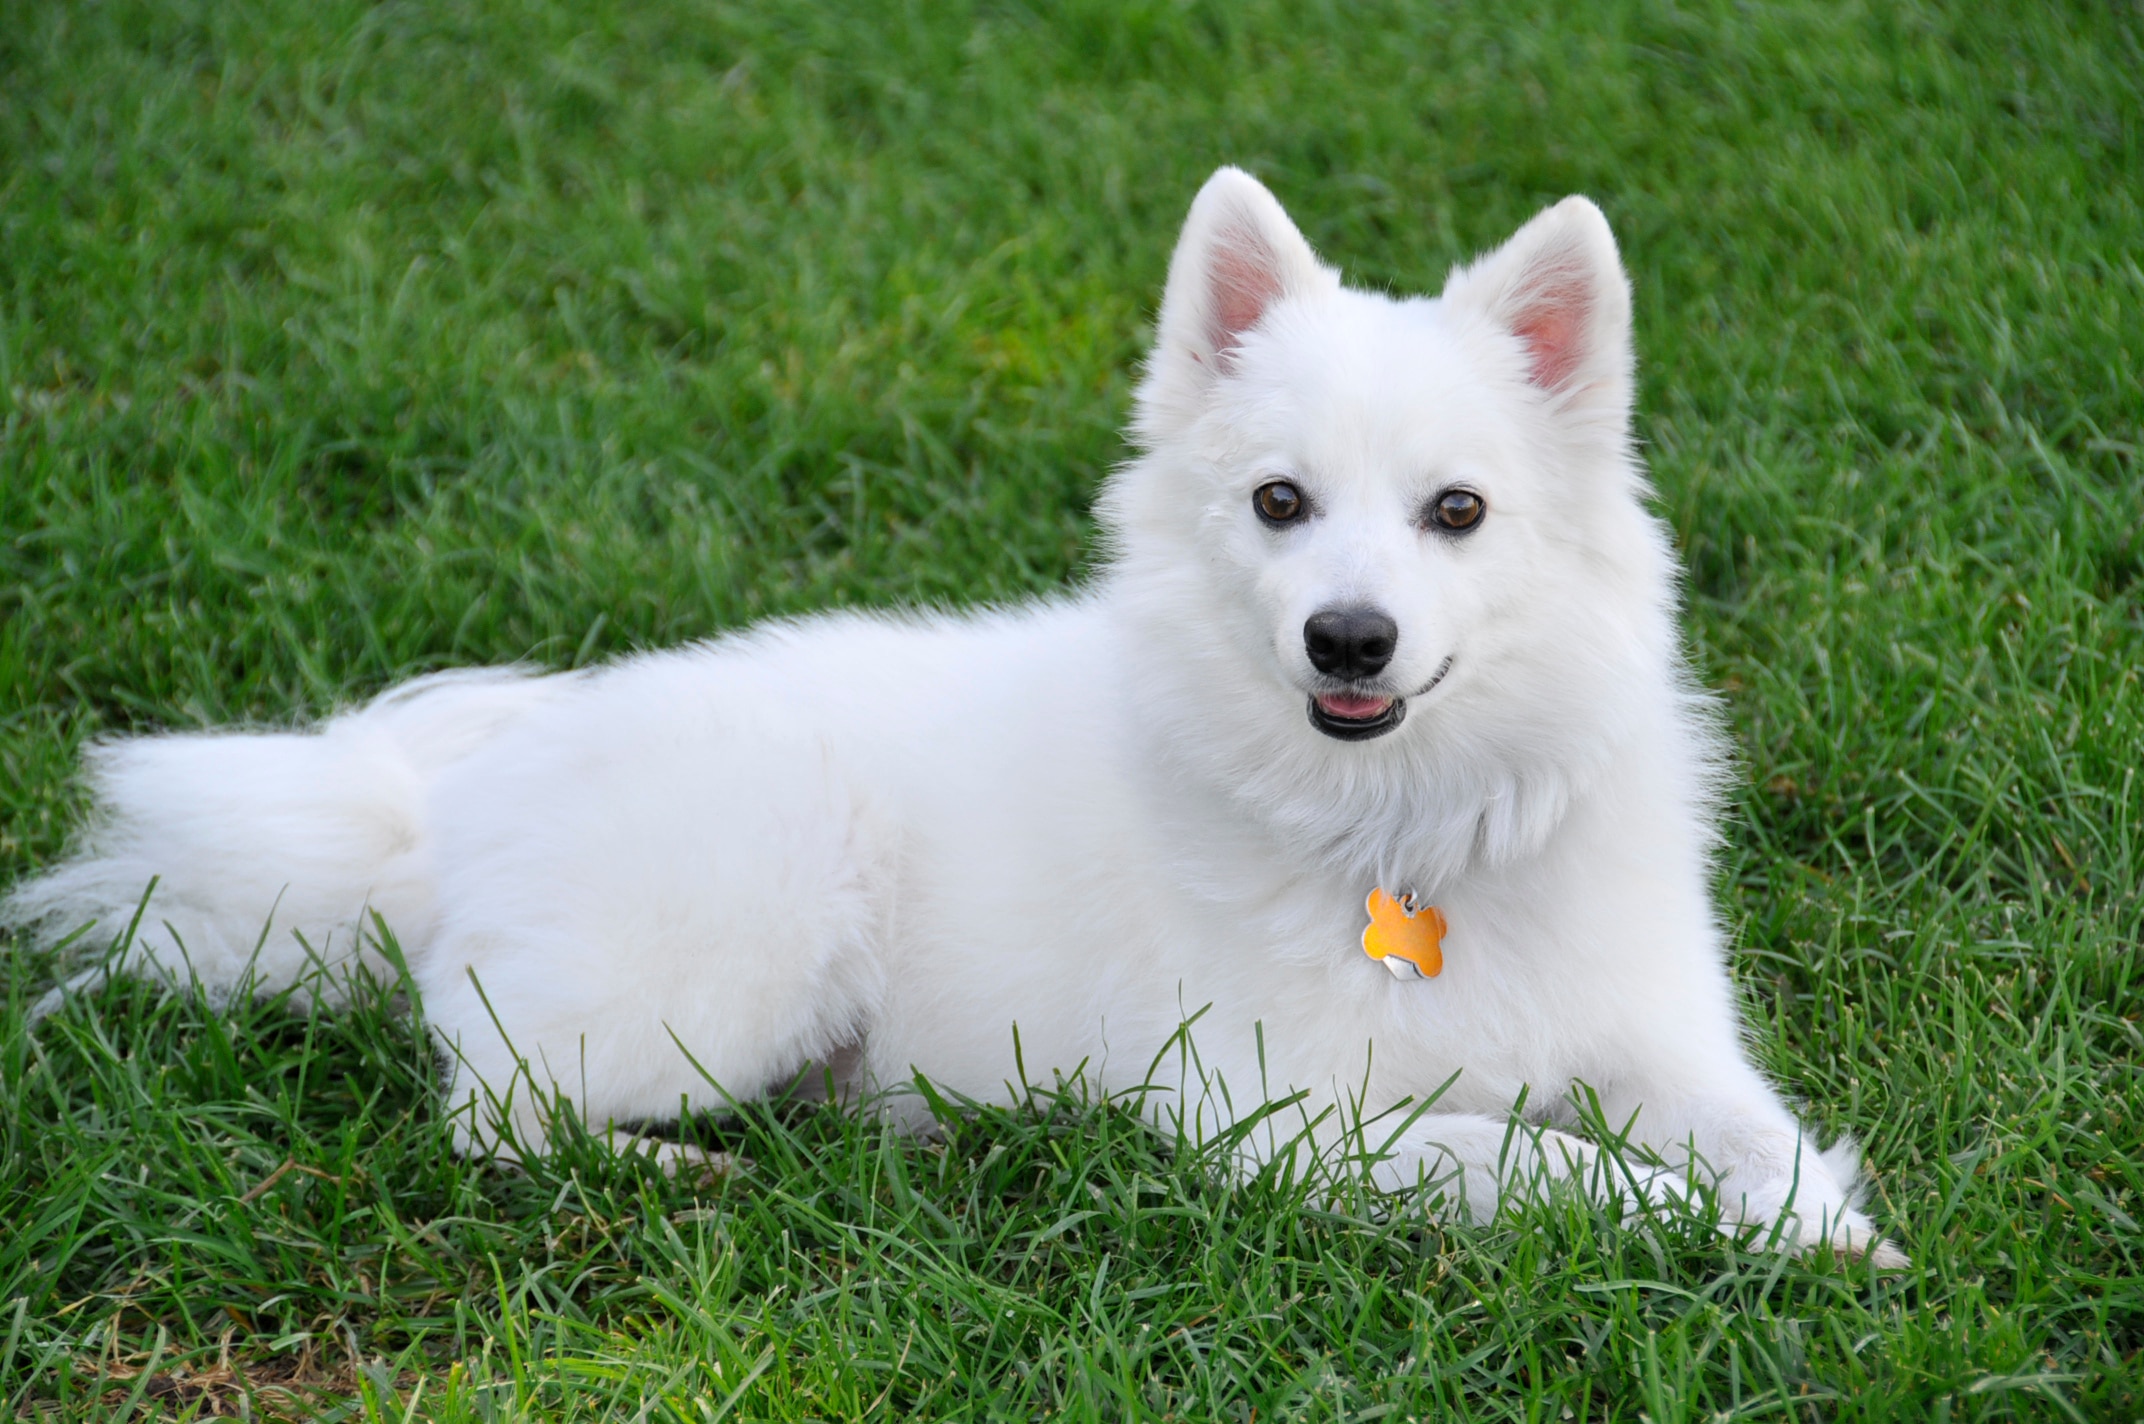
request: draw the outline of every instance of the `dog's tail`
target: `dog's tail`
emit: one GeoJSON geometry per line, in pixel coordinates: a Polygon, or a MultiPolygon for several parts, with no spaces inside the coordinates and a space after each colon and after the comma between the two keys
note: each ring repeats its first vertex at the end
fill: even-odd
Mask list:
{"type": "MultiPolygon", "coordinates": [[[[17,887],[0,905],[0,923],[22,928],[31,941],[91,953],[119,948],[70,984],[111,968],[197,981],[215,998],[244,985],[272,991],[300,982],[312,967],[364,959],[381,969],[372,917],[376,911],[410,954],[420,953],[433,917],[435,890],[427,849],[425,804],[433,778],[531,706],[553,697],[568,679],[501,670],[445,673],[416,680],[308,731],[179,734],[111,741],[92,747],[86,758],[97,808],[70,859],[17,887]]],[[[332,995],[339,976],[318,981],[332,995]]]]}

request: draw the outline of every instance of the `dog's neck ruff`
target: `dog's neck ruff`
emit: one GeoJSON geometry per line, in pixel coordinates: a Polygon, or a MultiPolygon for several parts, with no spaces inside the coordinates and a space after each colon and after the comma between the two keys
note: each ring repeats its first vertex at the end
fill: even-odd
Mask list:
{"type": "Polygon", "coordinates": [[[1370,919],[1361,936],[1362,949],[1371,959],[1381,962],[1394,977],[1403,980],[1436,977],[1443,967],[1441,942],[1448,930],[1447,920],[1435,905],[1417,907],[1412,893],[1393,896],[1380,887],[1370,891],[1365,907],[1370,919]]]}

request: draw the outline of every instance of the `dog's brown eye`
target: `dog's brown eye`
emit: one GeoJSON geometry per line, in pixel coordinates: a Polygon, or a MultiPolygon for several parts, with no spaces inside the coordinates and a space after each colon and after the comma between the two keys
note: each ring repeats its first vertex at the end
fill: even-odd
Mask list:
{"type": "Polygon", "coordinates": [[[1466,532],[1478,525],[1485,514],[1485,503],[1479,495],[1469,490],[1457,487],[1443,491],[1435,499],[1430,510],[1430,521],[1438,527],[1451,532],[1466,532]]]}
{"type": "Polygon", "coordinates": [[[1293,522],[1301,517],[1307,506],[1305,498],[1296,486],[1286,481],[1274,481],[1259,487],[1254,494],[1254,504],[1259,515],[1270,524],[1278,525],[1293,522]]]}

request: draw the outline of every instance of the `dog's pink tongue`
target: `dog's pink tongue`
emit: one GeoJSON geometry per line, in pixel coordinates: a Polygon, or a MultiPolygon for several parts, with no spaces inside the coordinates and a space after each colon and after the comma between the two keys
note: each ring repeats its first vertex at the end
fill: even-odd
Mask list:
{"type": "Polygon", "coordinates": [[[1319,694],[1316,699],[1319,706],[1328,716],[1348,720],[1365,720],[1379,716],[1391,706],[1392,698],[1350,696],[1341,694],[1319,694]]]}

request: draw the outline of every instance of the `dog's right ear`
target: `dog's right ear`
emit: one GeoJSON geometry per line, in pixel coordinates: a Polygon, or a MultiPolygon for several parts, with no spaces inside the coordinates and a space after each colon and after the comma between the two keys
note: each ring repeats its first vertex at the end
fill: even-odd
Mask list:
{"type": "Polygon", "coordinates": [[[1194,201],[1172,258],[1154,346],[1138,393],[1134,429],[1149,448],[1176,435],[1197,418],[1214,383],[1228,373],[1230,360],[1244,338],[1274,306],[1291,297],[1336,290],[1339,274],[1323,266],[1271,193],[1243,170],[1223,166],[1205,183],[1194,201]]]}

